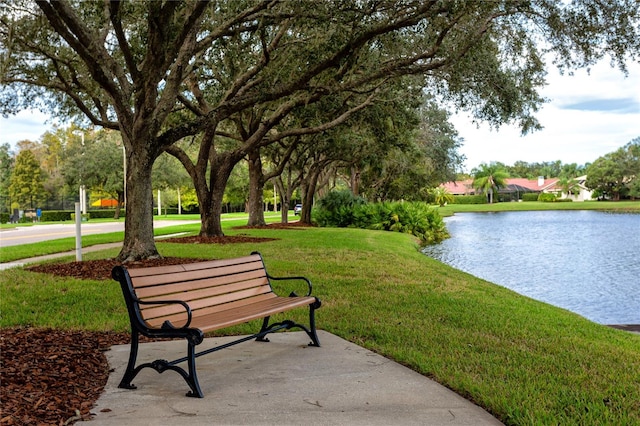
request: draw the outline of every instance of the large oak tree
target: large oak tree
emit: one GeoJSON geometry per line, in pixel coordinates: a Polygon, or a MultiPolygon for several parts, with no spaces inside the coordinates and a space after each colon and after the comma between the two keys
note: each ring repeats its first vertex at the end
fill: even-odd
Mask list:
{"type": "MultiPolygon", "coordinates": [[[[423,77],[422,85],[439,98],[469,111],[477,118],[498,125],[516,120],[526,132],[539,126],[534,115],[542,101],[537,91],[544,83],[544,52],[553,52],[556,65],[569,69],[591,64],[608,54],[620,68],[639,51],[638,2],[629,0],[559,2],[555,0],[437,1],[346,1],[342,2],[237,0],[214,2],[178,1],[6,1],[0,10],[0,106],[5,114],[36,105],[56,114],[86,117],[92,124],[121,131],[127,154],[127,216],[121,261],[159,256],[153,241],[151,189],[151,169],[156,158],[182,138],[199,134],[203,142],[195,164],[213,172],[208,183],[199,176],[195,189],[210,193],[214,203],[236,158],[251,151],[292,111],[338,93],[363,93],[409,74],[423,77]],[[221,124],[239,113],[263,105],[268,112],[238,150],[214,151],[221,124]]],[[[200,207],[203,214],[216,215],[212,205],[200,207]]],[[[215,226],[205,232],[219,232],[215,226]]]]}

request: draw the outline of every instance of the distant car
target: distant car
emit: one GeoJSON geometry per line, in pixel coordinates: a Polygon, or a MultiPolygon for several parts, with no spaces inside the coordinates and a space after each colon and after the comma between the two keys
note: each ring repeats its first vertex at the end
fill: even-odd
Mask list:
{"type": "Polygon", "coordinates": [[[302,209],[302,204],[296,204],[294,208],[294,215],[299,215],[302,209]]]}

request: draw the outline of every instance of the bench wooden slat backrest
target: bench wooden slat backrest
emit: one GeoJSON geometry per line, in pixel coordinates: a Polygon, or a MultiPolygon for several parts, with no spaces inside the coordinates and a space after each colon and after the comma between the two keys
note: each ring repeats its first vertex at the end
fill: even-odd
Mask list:
{"type": "MultiPolygon", "coordinates": [[[[247,257],[202,262],[190,264],[136,269],[127,269],[136,298],[142,301],[182,300],[191,307],[193,318],[229,309],[239,308],[248,304],[276,297],[272,290],[261,256],[256,254],[247,257]]],[[[138,304],[141,317],[150,327],[160,327],[167,319],[176,326],[181,326],[188,320],[184,307],[178,304],[156,304],[152,305],[138,304]]]]}

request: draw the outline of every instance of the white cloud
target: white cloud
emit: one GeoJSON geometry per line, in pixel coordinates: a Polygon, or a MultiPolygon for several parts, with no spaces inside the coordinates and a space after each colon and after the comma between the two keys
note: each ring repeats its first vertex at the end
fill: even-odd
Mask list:
{"type": "Polygon", "coordinates": [[[23,110],[17,114],[6,118],[0,116],[0,144],[8,143],[14,148],[16,143],[26,139],[36,141],[47,131],[53,129],[53,124],[48,122],[50,117],[36,110],[23,110]]]}
{"type": "Polygon", "coordinates": [[[506,126],[497,131],[491,131],[487,125],[475,126],[466,115],[460,114],[454,116],[452,120],[465,142],[460,152],[468,158],[465,164],[467,172],[483,162],[498,161],[510,165],[517,161],[536,162],[557,161],[582,164],[593,162],[599,157],[617,149],[640,135],[640,64],[635,63],[629,64],[629,74],[626,78],[623,73],[605,63],[598,63],[588,74],[586,70],[576,70],[573,76],[567,75],[561,76],[555,68],[549,70],[548,85],[541,91],[542,95],[550,100],[536,116],[545,129],[522,137],[515,126],[506,126]]]}

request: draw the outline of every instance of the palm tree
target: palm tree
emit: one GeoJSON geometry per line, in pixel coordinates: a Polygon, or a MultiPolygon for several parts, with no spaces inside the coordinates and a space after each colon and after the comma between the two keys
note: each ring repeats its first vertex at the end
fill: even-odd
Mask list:
{"type": "Polygon", "coordinates": [[[450,203],[454,201],[454,196],[446,188],[442,187],[435,187],[431,192],[434,198],[434,202],[440,206],[444,206],[445,204],[450,203]]]}
{"type": "Polygon", "coordinates": [[[508,172],[494,163],[488,164],[482,163],[479,168],[472,171],[474,178],[472,187],[484,193],[488,194],[489,199],[489,203],[493,203],[493,192],[498,190],[500,188],[506,186],[506,179],[509,177],[508,172]]]}
{"type": "Polygon", "coordinates": [[[563,177],[559,180],[558,185],[561,189],[561,191],[567,195],[567,198],[571,198],[575,194],[580,193],[580,186],[575,179],[563,177]]]}

